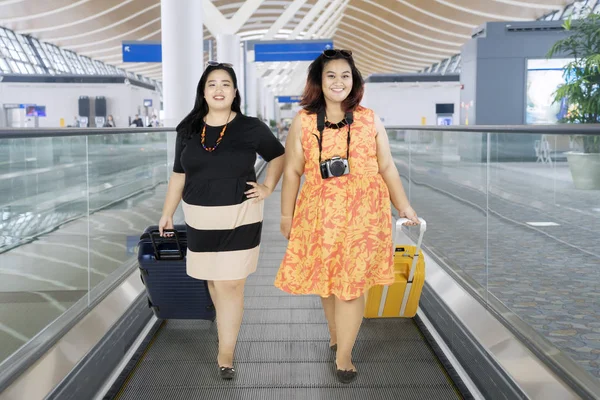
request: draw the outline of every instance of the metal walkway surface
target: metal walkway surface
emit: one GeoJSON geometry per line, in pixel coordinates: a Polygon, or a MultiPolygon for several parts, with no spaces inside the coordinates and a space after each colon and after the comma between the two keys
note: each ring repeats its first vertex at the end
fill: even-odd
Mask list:
{"type": "Polygon", "coordinates": [[[334,373],[335,353],[329,349],[329,332],[318,296],[293,296],[274,288],[273,282],[287,242],[279,232],[279,204],[280,194],[277,190],[266,202],[260,261],[257,272],[249,277],[246,285],[245,312],[235,355],[236,378],[231,382],[219,379],[217,363],[217,335],[216,324],[209,321],[168,320],[164,322],[152,338],[119,391],[113,389],[114,396],[107,397],[121,400],[208,399],[344,399],[458,399],[462,398],[413,320],[408,319],[364,320],[353,354],[353,360],[359,372],[357,380],[347,386],[337,382],[334,373]]]}

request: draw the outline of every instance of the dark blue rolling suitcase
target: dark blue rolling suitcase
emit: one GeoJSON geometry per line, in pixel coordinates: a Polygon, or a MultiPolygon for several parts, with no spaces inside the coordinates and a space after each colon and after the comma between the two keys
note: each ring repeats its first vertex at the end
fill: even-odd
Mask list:
{"type": "Polygon", "coordinates": [[[169,238],[159,236],[158,226],[151,226],[146,229],[140,238],[138,249],[138,260],[142,280],[146,288],[149,305],[158,319],[196,319],[215,320],[215,309],[209,293],[207,282],[188,276],[186,270],[186,260],[187,242],[185,225],[176,225],[173,230],[174,236],[169,238]]]}

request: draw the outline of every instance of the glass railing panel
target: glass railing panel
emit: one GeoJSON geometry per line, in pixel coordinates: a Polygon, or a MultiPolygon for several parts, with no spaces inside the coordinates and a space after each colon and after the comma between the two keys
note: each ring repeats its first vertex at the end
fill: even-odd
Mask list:
{"type": "MultiPolygon", "coordinates": [[[[574,150],[569,135],[495,133],[490,135],[490,164],[488,238],[489,242],[488,265],[488,284],[490,299],[496,299],[537,333],[528,337],[543,347],[550,343],[596,378],[600,380],[600,333],[598,319],[600,312],[600,252],[597,247],[600,242],[600,209],[600,184],[595,188],[578,188],[573,175],[574,162],[569,158],[574,150]]],[[[594,168],[590,165],[583,173],[593,173],[594,168]]],[[[595,169],[600,172],[600,160],[595,169]]]]}
{"type": "Polygon", "coordinates": [[[390,136],[390,146],[400,173],[405,178],[404,183],[412,204],[418,214],[427,219],[430,228],[424,239],[429,248],[443,255],[465,279],[472,281],[474,288],[483,294],[487,284],[485,231],[486,223],[486,172],[485,155],[483,154],[485,134],[476,134],[466,137],[457,132],[413,131],[395,131],[390,136]]]}
{"type": "Polygon", "coordinates": [[[0,362],[11,354],[88,293],[87,230],[78,231],[71,228],[70,221],[85,219],[87,212],[86,137],[55,137],[51,138],[32,138],[0,139],[0,319],[2,326],[0,333],[0,362]]]}
{"type": "Polygon", "coordinates": [[[157,224],[160,217],[164,196],[157,193],[164,193],[168,176],[167,159],[167,136],[172,133],[160,132],[136,132],[136,133],[101,135],[89,137],[89,168],[90,212],[89,222],[90,274],[90,285],[92,289],[105,280],[107,276],[124,266],[135,254],[135,249],[140,235],[148,225],[157,224]]]}
{"type": "MultiPolygon", "coordinates": [[[[485,134],[479,134],[465,138],[460,133],[452,132],[407,130],[390,134],[390,143],[393,155],[410,198],[411,204],[418,214],[426,220],[428,227],[424,239],[424,243],[430,255],[435,255],[444,261],[456,279],[464,281],[475,293],[485,300],[487,285],[486,241],[486,168],[485,157],[483,153],[485,134]]],[[[462,327],[453,315],[436,319],[437,328],[449,338],[447,344],[451,351],[458,354],[468,354],[472,349],[470,344],[462,340],[462,327]]],[[[475,365],[464,365],[465,370],[469,373],[478,374],[475,365]]],[[[410,235],[415,241],[418,234],[418,228],[409,228],[410,235]]]]}
{"type": "MultiPolygon", "coordinates": [[[[431,254],[472,293],[499,315],[503,321],[541,357],[582,387],[593,390],[600,384],[600,295],[600,253],[598,246],[600,235],[600,184],[597,180],[600,164],[600,154],[586,154],[576,159],[582,148],[565,129],[564,133],[553,128],[551,132],[527,133],[513,128],[511,132],[479,132],[474,129],[450,130],[388,128],[392,152],[413,206],[429,223],[424,242],[431,254]]],[[[587,152],[591,153],[590,143],[600,143],[600,139],[587,139],[587,152]]]]}

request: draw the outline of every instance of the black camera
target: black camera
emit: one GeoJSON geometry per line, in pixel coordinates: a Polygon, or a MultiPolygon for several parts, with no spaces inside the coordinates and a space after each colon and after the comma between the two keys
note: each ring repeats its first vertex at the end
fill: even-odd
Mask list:
{"type": "Polygon", "coordinates": [[[320,170],[322,178],[326,179],[334,177],[339,177],[350,173],[348,160],[346,158],[338,157],[337,156],[324,161],[320,165],[320,170]]]}

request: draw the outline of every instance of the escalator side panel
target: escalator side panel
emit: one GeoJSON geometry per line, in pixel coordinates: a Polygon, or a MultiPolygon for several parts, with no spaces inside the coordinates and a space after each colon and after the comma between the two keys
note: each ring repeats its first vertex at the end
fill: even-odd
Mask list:
{"type": "Polygon", "coordinates": [[[99,391],[105,380],[119,364],[139,335],[151,318],[152,313],[148,307],[145,292],[138,296],[135,302],[102,339],[47,397],[48,400],[68,400],[91,399],[99,391]]]}

